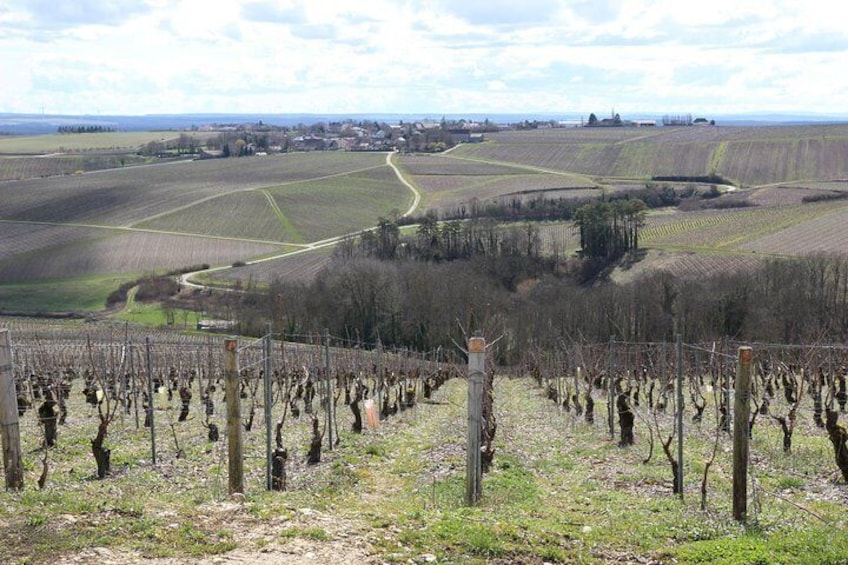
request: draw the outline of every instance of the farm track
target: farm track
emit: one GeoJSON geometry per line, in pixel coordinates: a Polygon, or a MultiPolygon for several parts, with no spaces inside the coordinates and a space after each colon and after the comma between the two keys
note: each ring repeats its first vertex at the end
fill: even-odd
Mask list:
{"type": "MultiPolygon", "coordinates": [[[[195,206],[224,196],[245,192],[259,191],[263,193],[269,189],[307,182],[313,182],[346,176],[380,168],[382,165],[368,167],[306,179],[302,179],[287,181],[262,187],[252,187],[234,190],[219,194],[214,194],[168,210],[134,221],[130,226],[151,221],[195,206]]],[[[277,206],[272,203],[272,207],[277,206]]]]}
{"type": "MultiPolygon", "coordinates": [[[[353,233],[341,235],[309,243],[300,243],[303,249],[273,255],[250,261],[245,262],[246,265],[253,265],[290,258],[307,252],[314,251],[334,246],[343,240],[364,230],[359,230],[353,233]]],[[[393,161],[393,153],[386,153],[385,166],[391,168],[398,180],[413,193],[413,201],[408,210],[402,214],[402,218],[410,215],[419,207],[421,200],[421,194],[405,177],[393,161]]],[[[217,273],[234,268],[231,266],[222,266],[203,271],[191,272],[180,276],[179,282],[181,286],[198,289],[206,289],[211,288],[228,292],[232,292],[231,288],[224,286],[218,287],[211,285],[192,282],[191,278],[201,273],[217,273]]],[[[273,208],[280,218],[284,217],[282,212],[274,201],[273,208]]],[[[371,167],[353,172],[360,172],[375,169],[380,167],[371,167]]],[[[331,175],[323,178],[330,178],[341,175],[331,175]]],[[[267,193],[269,200],[273,200],[271,194],[267,193]]],[[[363,231],[370,231],[377,228],[375,227],[363,231]]]]}
{"type": "Polygon", "coordinates": [[[602,186],[595,182],[587,175],[579,173],[552,169],[519,163],[509,161],[491,160],[461,156],[451,154],[448,158],[465,161],[476,162],[491,165],[502,166],[531,171],[537,173],[541,173],[572,178],[576,177],[585,178],[588,184],[595,188],[599,188],[602,186]]]}
{"type": "Polygon", "coordinates": [[[0,223],[4,224],[17,225],[50,226],[91,229],[127,233],[138,233],[207,239],[245,243],[265,244],[279,246],[297,246],[302,244],[286,242],[227,236],[221,236],[191,232],[187,232],[125,226],[112,226],[97,224],[54,222],[27,220],[8,220],[0,219],[0,223]]]}
{"type": "MultiPolygon", "coordinates": [[[[152,198],[128,213],[138,196],[121,208],[101,197],[101,206],[80,214],[61,205],[46,209],[38,195],[15,203],[0,221],[1,225],[26,227],[61,228],[87,231],[74,240],[49,238],[52,247],[42,250],[31,243],[15,252],[7,247],[11,257],[20,257],[32,264],[31,271],[37,271],[39,258],[58,253],[60,244],[75,256],[85,256],[84,242],[98,239],[145,234],[150,237],[197,238],[181,254],[194,260],[190,264],[208,263],[228,266],[244,257],[204,260],[203,240],[244,244],[247,257],[255,257],[254,261],[265,262],[287,256],[295,248],[294,254],[331,247],[343,238],[367,228],[362,222],[364,213],[336,218],[326,214],[301,216],[311,206],[327,206],[335,191],[351,192],[344,201],[363,202],[385,214],[379,203],[399,201],[408,208],[402,215],[412,214],[421,205],[421,194],[392,162],[393,153],[387,153],[384,160],[378,155],[328,155],[331,168],[323,169],[323,158],[296,155],[287,160],[257,162],[260,173],[237,180],[252,168],[241,162],[234,163],[234,170],[219,162],[197,170],[207,171],[195,181],[169,191],[163,190],[169,179],[161,163],[144,168],[163,171],[150,184],[152,198]],[[209,213],[219,202],[223,213],[212,222],[203,222],[201,213],[209,213]],[[273,246],[275,250],[256,253],[250,246],[273,246]],[[288,209],[303,193],[311,195],[301,204],[288,209]],[[251,219],[249,225],[240,225],[235,213],[251,219]],[[412,194],[408,199],[400,184],[412,194]],[[274,181],[281,173],[286,180],[274,181]],[[220,168],[223,176],[214,174],[220,168]],[[320,237],[308,237],[311,232],[320,237]]],[[[72,177],[72,187],[81,195],[105,190],[114,201],[123,197],[133,178],[125,169],[110,181],[84,182],[90,175],[72,177]]],[[[97,268],[96,259],[73,263],[76,269],[97,268]]],[[[49,179],[35,179],[37,189],[45,194],[51,186],[49,179]]],[[[157,239],[151,247],[142,242],[140,248],[150,250],[161,244],[157,239]]],[[[149,258],[145,257],[143,269],[149,269],[149,258]]],[[[191,163],[178,162],[179,166],[194,167],[191,163]]],[[[101,246],[100,254],[112,252],[101,246]]]]}
{"type": "MultiPolygon", "coordinates": [[[[506,196],[576,190],[575,181],[593,189],[628,190],[650,178],[638,175],[673,165],[687,169],[705,157],[693,147],[713,144],[712,169],[733,158],[739,167],[750,161],[740,144],[782,147],[790,136],[800,136],[795,166],[777,171],[812,179],[817,171],[802,164],[816,155],[818,137],[830,143],[848,136],[845,127],[825,130],[789,128],[672,128],[653,131],[548,131],[495,134],[483,145],[459,145],[441,154],[397,158],[393,152],[380,156],[329,155],[325,157],[289,156],[284,160],[194,165],[181,162],[133,166],[150,172],[165,165],[187,167],[176,189],[170,191],[165,172],[150,175],[151,200],[145,201],[124,190],[131,175],[116,172],[116,178],[96,175],[107,182],[84,182],[87,175],[68,177],[68,204],[76,202],[75,195],[96,194],[78,211],[32,199],[21,189],[22,201],[10,206],[2,223],[102,230],[104,234],[147,234],[158,245],[156,236],[192,237],[246,244],[244,253],[211,262],[221,272],[243,257],[255,257],[247,264],[264,263],[266,271],[276,267],[272,261],[330,247],[374,220],[334,211],[317,215],[303,212],[332,204],[340,211],[367,201],[370,209],[384,215],[390,206],[378,206],[389,198],[398,211],[408,204],[404,217],[425,206],[436,208],[491,194],[506,196]],[[580,174],[563,170],[579,168],[577,163],[611,163],[614,158],[618,164],[601,177],[582,169],[580,174]],[[398,187],[388,171],[413,194],[411,201],[397,199],[398,187]],[[256,253],[248,244],[273,245],[277,249],[256,253]],[[111,200],[125,202],[124,208],[100,204],[111,200]],[[633,185],[619,186],[615,179],[630,179],[633,185]],[[640,154],[642,145],[654,152],[640,154]],[[557,179],[570,179],[564,188],[557,179]],[[275,184],[281,174],[288,180],[275,184]],[[218,217],[217,209],[230,213],[218,217]],[[214,221],[203,221],[215,212],[214,221]],[[347,197],[340,206],[339,194],[347,197]],[[602,152],[602,146],[617,148],[602,152]]],[[[748,252],[771,257],[790,257],[797,246],[782,233],[793,230],[797,234],[820,220],[807,216],[813,205],[804,205],[805,218],[781,218],[778,223],[757,215],[756,225],[740,231],[739,222],[726,220],[712,226],[680,224],[666,233],[648,226],[642,240],[646,247],[664,251],[744,257],[748,252]]],[[[739,191],[740,197],[759,188],[786,185],[755,176],[760,182],[739,191]]],[[[62,185],[34,181],[24,186],[39,195],[62,185]]],[[[774,194],[762,195],[758,202],[763,208],[774,207],[774,194]]],[[[111,249],[101,244],[99,255],[109,255],[122,244],[114,238],[111,249]]],[[[191,256],[205,256],[207,244],[199,241],[191,256]]],[[[837,230],[830,229],[827,242],[838,245],[841,240],[837,230]]],[[[75,268],[77,273],[97,267],[92,260],[75,268]]],[[[67,243],[67,252],[86,251],[83,245],[67,243]]],[[[20,256],[33,264],[31,271],[37,273],[36,255],[20,256]]],[[[794,185],[814,182],[792,180],[794,185]]],[[[57,249],[46,250],[45,259],[57,249]]],[[[768,160],[760,168],[773,166],[768,160]]]]}

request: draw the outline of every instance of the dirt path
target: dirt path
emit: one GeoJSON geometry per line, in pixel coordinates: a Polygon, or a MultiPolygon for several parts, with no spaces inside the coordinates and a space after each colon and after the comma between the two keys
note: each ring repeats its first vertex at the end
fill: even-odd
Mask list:
{"type": "MultiPolygon", "coordinates": [[[[286,258],[336,245],[341,241],[364,231],[376,230],[376,227],[309,243],[296,243],[280,242],[281,245],[294,245],[302,247],[300,249],[244,262],[247,266],[286,258]]],[[[404,176],[392,160],[394,153],[390,152],[386,154],[385,166],[391,167],[399,181],[413,193],[413,201],[408,210],[401,215],[401,217],[409,216],[417,210],[421,201],[421,194],[404,176]]],[[[204,289],[212,288],[225,292],[232,292],[233,289],[226,287],[219,287],[191,282],[191,278],[201,273],[219,272],[233,268],[229,264],[201,271],[191,272],[181,275],[179,280],[180,285],[187,288],[204,289]]],[[[269,193],[265,193],[277,217],[283,218],[283,214],[269,193]]],[[[341,176],[360,171],[350,171],[344,173],[331,175],[310,180],[317,180],[341,176]]],[[[369,170],[377,167],[371,167],[363,170],[369,170]]],[[[217,195],[209,198],[216,198],[221,195],[217,195]]],[[[282,185],[292,183],[282,183],[282,185]]],[[[193,206],[196,202],[189,205],[193,206]]]]}

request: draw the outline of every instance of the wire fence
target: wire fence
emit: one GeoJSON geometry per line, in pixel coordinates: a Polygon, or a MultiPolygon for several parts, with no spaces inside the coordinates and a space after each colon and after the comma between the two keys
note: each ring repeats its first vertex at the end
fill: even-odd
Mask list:
{"type": "MultiPolygon", "coordinates": [[[[126,446],[115,450],[126,464],[194,459],[196,463],[215,463],[212,452],[221,456],[220,431],[230,427],[226,394],[227,374],[225,338],[217,336],[177,337],[165,334],[159,337],[111,331],[74,338],[65,332],[13,336],[11,354],[21,433],[29,449],[66,445],[62,437],[94,437],[99,426],[106,420],[112,444],[126,446]]],[[[370,405],[378,423],[415,406],[420,399],[427,398],[440,383],[459,374],[456,366],[443,362],[440,350],[422,353],[401,349],[385,349],[379,344],[359,344],[354,348],[339,347],[347,341],[328,335],[295,336],[302,342],[282,341],[275,335],[236,340],[237,370],[240,422],[246,436],[245,459],[257,473],[264,467],[266,487],[270,488],[274,450],[283,448],[292,454],[290,466],[302,465],[310,445],[314,442],[313,429],[317,421],[324,450],[333,450],[338,444],[341,431],[376,421],[365,413],[365,402],[370,405]]]]}
{"type": "MultiPolygon", "coordinates": [[[[562,343],[558,349],[529,351],[518,366],[501,369],[514,377],[533,377],[568,419],[602,427],[612,439],[622,434],[622,410],[616,401],[624,396],[624,407],[633,412],[637,430],[651,425],[678,438],[681,492],[692,465],[683,458],[682,442],[696,433],[699,443],[712,436],[717,426],[730,437],[738,347],[745,345],[753,347],[755,371],[752,399],[756,429],[770,429],[767,442],[754,445],[773,464],[785,468],[791,460],[778,459],[785,451],[786,430],[823,439],[812,446],[796,442],[795,449],[813,449],[816,471],[833,462],[820,413],[830,407],[843,414],[848,397],[844,386],[848,372],[848,346],[841,344],[745,344],[729,339],[703,343],[661,342],[625,342],[612,338],[606,343],[562,343]],[[587,420],[591,404],[599,418],[587,420]]],[[[224,336],[206,335],[183,336],[168,332],[140,333],[124,328],[94,329],[81,335],[79,329],[20,328],[12,336],[12,356],[22,436],[30,452],[44,445],[46,412],[41,411],[47,399],[53,397],[60,457],[65,437],[93,437],[104,412],[114,411],[109,437],[123,464],[178,461],[221,467],[224,454],[212,431],[226,428],[224,336]]],[[[459,351],[416,352],[324,334],[288,335],[270,334],[238,341],[239,396],[251,479],[270,488],[274,449],[282,444],[289,452],[291,469],[302,469],[313,440],[313,422],[318,420],[324,450],[331,450],[357,419],[351,406],[355,400],[370,401],[381,421],[415,406],[416,400],[428,397],[437,383],[466,373],[456,362],[459,351]]],[[[805,460],[790,472],[811,473],[811,464],[805,460]]]]}

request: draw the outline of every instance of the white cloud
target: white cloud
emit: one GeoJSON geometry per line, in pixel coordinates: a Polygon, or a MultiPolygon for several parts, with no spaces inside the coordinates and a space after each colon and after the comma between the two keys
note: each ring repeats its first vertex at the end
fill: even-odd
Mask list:
{"type": "Polygon", "coordinates": [[[848,106],[848,79],[834,71],[848,65],[848,37],[841,28],[848,6],[821,7],[789,0],[722,0],[685,4],[672,0],[463,0],[361,0],[357,2],[325,2],[260,0],[212,4],[204,0],[140,0],[59,2],[13,0],[0,9],[0,72],[5,80],[0,92],[0,112],[32,112],[119,113],[244,112],[392,112],[419,113],[605,112],[611,106],[643,112],[687,111],[722,112],[765,110],[837,112],[848,106]]]}

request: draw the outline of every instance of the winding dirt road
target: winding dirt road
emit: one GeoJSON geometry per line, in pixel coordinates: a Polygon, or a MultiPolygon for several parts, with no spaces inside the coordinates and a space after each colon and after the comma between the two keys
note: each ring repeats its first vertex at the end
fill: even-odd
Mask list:
{"type": "MultiPolygon", "coordinates": [[[[344,239],[361,232],[375,230],[377,226],[367,229],[305,244],[304,243],[300,249],[245,262],[246,266],[286,258],[328,247],[334,246],[344,239]]],[[[411,191],[414,197],[409,209],[400,216],[407,217],[416,211],[421,201],[421,194],[402,174],[393,161],[394,152],[388,152],[386,156],[386,165],[392,169],[399,181],[411,191]]],[[[234,267],[230,265],[211,268],[206,270],[186,273],[179,277],[179,284],[185,288],[206,289],[212,288],[216,290],[229,292],[234,290],[226,287],[216,287],[192,282],[191,278],[201,273],[221,272],[234,267]]]]}

